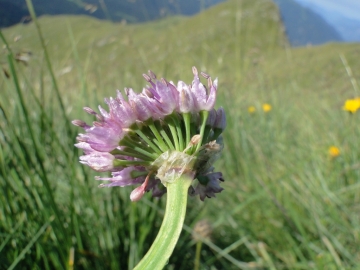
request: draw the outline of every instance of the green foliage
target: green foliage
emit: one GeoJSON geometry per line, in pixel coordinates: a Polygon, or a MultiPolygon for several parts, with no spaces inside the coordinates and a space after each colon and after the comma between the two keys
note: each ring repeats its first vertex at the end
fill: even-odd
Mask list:
{"type": "Polygon", "coordinates": [[[140,25],[125,25],[99,21],[86,17],[41,17],[39,22],[48,54],[44,53],[35,24],[20,25],[7,29],[3,33],[18,62],[5,53],[1,59],[4,72],[0,76],[0,182],[4,194],[0,198],[0,267],[7,268],[17,263],[17,268],[44,269],[72,269],[71,255],[74,251],[74,269],[131,269],[146,251],[155,237],[162,219],[164,204],[147,196],[141,202],[131,203],[129,199],[130,190],[125,188],[98,189],[93,172],[78,163],[79,152],[73,146],[78,129],[69,125],[69,120],[78,118],[93,121],[80,110],[83,106],[97,107],[103,97],[114,96],[115,90],[130,86],[139,92],[146,83],[140,76],[150,68],[160,77],[188,82],[192,79],[191,65],[219,78],[219,105],[224,106],[228,117],[224,155],[216,165],[225,175],[224,191],[215,198],[201,203],[198,198],[190,198],[183,234],[166,269],[193,269],[196,243],[190,235],[197,220],[208,219],[212,224],[212,240],[204,240],[200,260],[200,269],[355,269],[360,265],[359,241],[360,221],[358,213],[360,200],[359,195],[359,113],[349,114],[341,109],[345,99],[360,96],[357,84],[359,65],[359,44],[330,44],[323,46],[292,49],[288,47],[275,6],[267,0],[251,1],[229,1],[191,18],[176,17],[140,25]],[[333,145],[341,150],[337,158],[329,157],[328,148],[333,145]],[[273,109],[266,113],[261,110],[264,103],[270,104],[273,109]],[[248,106],[255,106],[255,113],[248,113],[248,106]],[[21,56],[29,56],[24,66],[21,56]]]}

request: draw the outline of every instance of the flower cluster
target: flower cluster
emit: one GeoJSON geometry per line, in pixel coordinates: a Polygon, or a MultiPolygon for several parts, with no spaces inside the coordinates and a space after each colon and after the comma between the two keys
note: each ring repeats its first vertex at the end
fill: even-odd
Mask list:
{"type": "Polygon", "coordinates": [[[350,111],[348,112],[354,113],[358,110],[360,109],[360,98],[353,98],[355,99],[350,99],[346,100],[345,104],[344,105],[343,110],[350,111]]]}
{"type": "Polygon", "coordinates": [[[272,106],[269,104],[266,103],[262,105],[262,108],[265,113],[269,112],[270,110],[271,112],[272,106]]]}
{"type": "Polygon", "coordinates": [[[328,150],[330,157],[335,158],[339,156],[340,154],[341,153],[339,148],[335,146],[333,146],[329,147],[329,150],[328,150]]]}
{"type": "Polygon", "coordinates": [[[163,79],[157,80],[155,74],[150,71],[142,76],[150,84],[140,93],[136,93],[131,89],[125,88],[125,99],[119,90],[116,98],[104,99],[109,108],[109,112],[99,106],[99,114],[87,106],[83,109],[97,119],[91,126],[80,120],[73,120],[73,124],[83,128],[85,132],[77,137],[78,142],[75,146],[83,150],[85,154],[80,157],[80,162],[99,172],[111,172],[111,177],[96,177],[97,180],[109,181],[100,185],[102,187],[140,185],[132,191],[130,198],[134,201],[139,200],[145,192],[152,191],[153,197],[161,197],[166,191],[166,185],[174,181],[182,174],[186,173],[195,179],[188,193],[194,195],[199,195],[201,200],[210,197],[223,190],[219,184],[223,179],[222,172],[214,172],[213,164],[223,149],[222,133],[226,125],[225,112],[223,108],[214,109],[217,90],[217,79],[213,82],[210,76],[202,72],[201,74],[207,81],[207,88],[201,83],[197,69],[193,67],[194,80],[190,86],[180,80],[176,85],[163,79]]]}
{"type": "MultiPolygon", "coordinates": [[[[262,106],[262,110],[266,113],[270,112],[272,110],[272,106],[270,104],[266,103],[265,102],[262,106]]],[[[256,112],[256,107],[254,106],[249,106],[248,109],[248,113],[252,114],[256,112]]]]}

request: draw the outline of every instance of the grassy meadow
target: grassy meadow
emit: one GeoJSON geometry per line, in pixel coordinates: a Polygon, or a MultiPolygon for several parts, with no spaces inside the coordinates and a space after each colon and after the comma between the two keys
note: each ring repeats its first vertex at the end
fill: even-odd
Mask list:
{"type": "Polygon", "coordinates": [[[360,44],[327,44],[322,46],[290,48],[276,6],[269,0],[230,0],[192,17],[174,17],[159,21],[133,25],[117,24],[81,16],[40,17],[37,22],[3,29],[1,42],[0,110],[0,269],[132,269],[147,251],[161,224],[166,198],[154,199],[147,193],[141,201],[133,203],[129,198],[131,188],[99,189],[94,172],[77,162],[81,152],[74,147],[76,135],[82,131],[70,123],[72,119],[93,120],[81,109],[86,106],[96,109],[97,105],[104,105],[103,98],[113,96],[126,86],[140,92],[146,84],[141,75],[149,69],[168,80],[192,82],[192,65],[219,79],[217,107],[223,106],[227,114],[228,125],[224,135],[225,150],[215,166],[223,172],[225,180],[223,192],[204,202],[195,197],[189,198],[187,215],[182,235],[166,269],[193,269],[196,261],[205,269],[360,269],[360,112],[350,113],[342,109],[345,100],[359,96],[360,60],[360,44]],[[200,241],[191,237],[195,224],[206,219],[211,225],[211,237],[200,241]],[[329,150],[334,145],[340,152],[330,155],[329,150]],[[201,248],[200,258],[196,258],[196,247],[201,248]],[[263,109],[264,104],[270,104],[266,113],[263,109]]]}

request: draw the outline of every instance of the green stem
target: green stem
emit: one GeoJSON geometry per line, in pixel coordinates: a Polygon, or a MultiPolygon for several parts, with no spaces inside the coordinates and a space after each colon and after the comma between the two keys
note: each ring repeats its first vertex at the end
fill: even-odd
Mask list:
{"type": "Polygon", "coordinates": [[[183,133],[180,122],[177,118],[173,117],[175,125],[177,130],[179,141],[179,145],[180,151],[183,151],[185,147],[184,144],[183,133]]]}
{"type": "Polygon", "coordinates": [[[185,126],[186,137],[185,142],[185,148],[190,141],[190,131],[191,133],[190,123],[191,119],[190,121],[191,114],[189,113],[183,113],[183,117],[185,126]]]}
{"type": "Polygon", "coordinates": [[[120,142],[119,144],[120,146],[124,146],[132,148],[133,150],[153,159],[156,159],[157,157],[158,156],[154,153],[146,151],[142,145],[138,142],[134,142],[134,140],[130,137],[124,137],[120,142]]]}
{"type": "Polygon", "coordinates": [[[175,148],[171,140],[165,130],[160,130],[160,133],[161,135],[165,140],[168,146],[171,150],[175,150],[175,148]]]}
{"type": "Polygon", "coordinates": [[[174,145],[175,143],[175,148],[177,151],[181,151],[181,149],[179,147],[179,140],[177,134],[176,126],[172,123],[168,123],[170,124],[168,125],[171,133],[173,137],[174,145]]]}
{"type": "Polygon", "coordinates": [[[129,160],[120,160],[116,159],[113,161],[113,165],[116,167],[117,166],[133,166],[131,165],[138,166],[149,166],[150,164],[150,162],[149,161],[145,161],[129,160]]]}
{"type": "Polygon", "coordinates": [[[159,148],[154,145],[150,140],[141,130],[138,129],[134,131],[151,147],[156,153],[160,155],[162,153],[159,149],[159,148]]]}
{"type": "Polygon", "coordinates": [[[183,175],[173,183],[167,183],[167,200],[164,218],[158,234],[152,245],[147,253],[134,269],[135,270],[153,270],[155,269],[160,270],[166,265],[174,249],[182,230],[184,219],[185,218],[187,201],[188,191],[193,179],[187,175],[183,175]]]}
{"type": "Polygon", "coordinates": [[[151,130],[156,138],[158,142],[158,145],[162,152],[164,152],[168,150],[168,148],[164,142],[163,139],[159,133],[153,121],[151,119],[149,120],[148,121],[148,126],[151,130]]]}
{"type": "Polygon", "coordinates": [[[200,262],[200,258],[202,243],[202,241],[198,241],[196,244],[196,252],[194,264],[194,270],[199,270],[200,262]]]}
{"type": "Polygon", "coordinates": [[[204,138],[203,139],[204,135],[205,129],[207,119],[209,115],[209,112],[207,111],[201,111],[200,113],[202,120],[201,128],[200,129],[200,133],[201,137],[200,141],[197,146],[196,150],[197,152],[202,145],[202,142],[204,138]]]}

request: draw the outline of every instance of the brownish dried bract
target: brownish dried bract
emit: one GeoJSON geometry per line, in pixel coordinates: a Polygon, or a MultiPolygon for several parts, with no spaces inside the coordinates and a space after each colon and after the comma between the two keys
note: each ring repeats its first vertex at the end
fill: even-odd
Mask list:
{"type": "Polygon", "coordinates": [[[29,62],[32,55],[33,54],[29,51],[25,51],[17,53],[16,52],[15,59],[16,61],[25,65],[26,67],[28,63],[29,62]]]}
{"type": "Polygon", "coordinates": [[[84,9],[90,13],[94,13],[98,8],[96,5],[88,4],[87,3],[84,7],[84,9]]]}
{"type": "Polygon", "coordinates": [[[23,37],[20,35],[16,35],[13,40],[14,40],[14,42],[20,41],[19,40],[23,37]]]}
{"type": "Polygon", "coordinates": [[[4,67],[2,67],[3,72],[6,77],[6,78],[10,78],[10,74],[8,70],[4,67]]]}
{"type": "Polygon", "coordinates": [[[31,16],[26,16],[22,17],[22,18],[20,23],[25,24],[30,23],[32,20],[31,16]]]}
{"type": "Polygon", "coordinates": [[[192,237],[196,242],[201,241],[204,239],[210,240],[211,236],[213,230],[211,225],[209,221],[207,220],[199,220],[195,225],[192,233],[192,237]]]}

